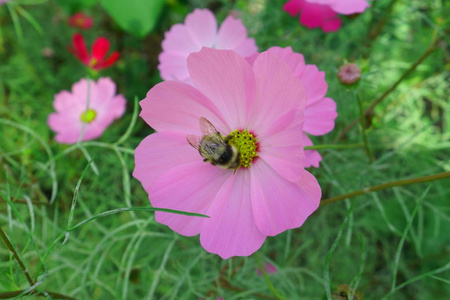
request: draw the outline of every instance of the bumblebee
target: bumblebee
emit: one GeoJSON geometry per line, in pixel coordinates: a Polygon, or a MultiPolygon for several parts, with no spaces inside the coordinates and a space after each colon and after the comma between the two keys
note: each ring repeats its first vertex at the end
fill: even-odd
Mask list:
{"type": "Polygon", "coordinates": [[[208,162],[215,166],[218,166],[225,169],[237,170],[240,165],[238,149],[229,143],[229,138],[224,138],[217,130],[212,123],[202,116],[199,120],[200,130],[203,135],[201,136],[191,135],[187,135],[186,138],[189,144],[194,148],[198,150],[200,154],[204,159],[205,162],[208,162]]]}

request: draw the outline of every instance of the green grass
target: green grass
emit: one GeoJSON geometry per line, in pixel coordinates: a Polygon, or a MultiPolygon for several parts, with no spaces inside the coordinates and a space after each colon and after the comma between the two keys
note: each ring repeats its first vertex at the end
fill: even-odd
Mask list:
{"type": "MultiPolygon", "coordinates": [[[[98,5],[87,10],[97,19],[94,29],[83,33],[91,43],[97,35],[106,35],[122,53],[121,62],[101,75],[112,77],[129,102],[126,115],[111,126],[99,140],[72,147],[56,143],[45,121],[52,110],[53,95],[61,90],[68,89],[85,74],[85,70],[66,49],[74,30],[66,26],[64,13],[54,1],[21,6],[26,15],[0,6],[0,225],[36,284],[31,290],[59,293],[78,299],[211,299],[222,296],[226,299],[262,299],[275,296],[263,277],[257,275],[258,261],[254,256],[224,260],[203,250],[197,237],[182,237],[155,221],[146,194],[140,183],[131,176],[134,165],[133,150],[152,130],[138,117],[135,126],[130,126],[136,116],[134,98],[142,99],[147,91],[160,80],[156,67],[163,33],[196,7],[213,7],[219,19],[223,20],[231,8],[240,10],[244,22],[262,51],[273,45],[290,46],[304,55],[307,63],[316,65],[325,72],[329,88],[327,95],[337,102],[339,115],[335,130],[326,136],[312,138],[316,144],[334,144],[341,131],[360,114],[353,90],[340,85],[336,76],[338,67],[346,60],[360,63],[364,77],[356,89],[365,108],[393,84],[449,26],[449,4],[442,0],[422,1],[396,1],[390,14],[377,37],[369,41],[368,34],[384,16],[391,0],[376,0],[372,9],[354,19],[344,18],[344,24],[338,33],[327,34],[300,26],[297,20],[281,10],[283,0],[189,1],[178,0],[166,7],[156,30],[141,41],[119,30],[98,5]],[[45,58],[40,53],[45,46],[56,51],[53,57],[45,58]],[[103,216],[105,212],[128,207],[132,209],[103,216]]],[[[449,235],[450,211],[450,179],[393,188],[322,206],[301,227],[267,239],[258,254],[263,262],[272,262],[279,270],[267,277],[279,295],[287,299],[328,299],[338,284],[349,284],[363,294],[363,299],[448,299],[450,295],[449,235]]],[[[450,98],[449,47],[442,41],[438,48],[406,78],[376,107],[371,126],[367,130],[368,144],[376,159],[371,163],[363,148],[320,150],[325,155],[320,168],[311,170],[322,186],[324,199],[386,182],[450,171],[450,98]]],[[[0,255],[0,294],[29,289],[30,285],[17,261],[1,240],[0,255]]],[[[338,143],[355,144],[363,142],[359,124],[338,143]]]]}

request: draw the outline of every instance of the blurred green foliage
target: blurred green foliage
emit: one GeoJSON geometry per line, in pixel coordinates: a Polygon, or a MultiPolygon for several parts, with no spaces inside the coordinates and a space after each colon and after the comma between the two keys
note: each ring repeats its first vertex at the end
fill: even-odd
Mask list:
{"type": "MultiPolygon", "coordinates": [[[[264,299],[272,296],[263,278],[257,275],[255,257],[235,258],[225,261],[201,248],[197,237],[182,237],[155,221],[151,212],[125,212],[96,219],[69,233],[64,241],[57,238],[65,231],[71,213],[75,224],[103,212],[122,207],[148,207],[147,195],[139,183],[131,177],[134,158],[129,152],[110,146],[122,136],[132,121],[133,98],[142,99],[150,88],[161,80],[156,69],[164,32],[198,6],[212,9],[220,22],[231,12],[239,14],[262,51],[274,45],[291,47],[304,55],[307,64],[315,64],[325,73],[329,88],[327,95],[337,102],[339,116],[334,131],[324,137],[313,137],[314,144],[333,144],[343,129],[359,115],[353,89],[340,85],[336,75],[338,67],[345,61],[356,62],[362,67],[364,77],[356,89],[365,107],[387,90],[426,50],[449,26],[450,4],[444,0],[379,0],[372,2],[372,8],[359,16],[343,17],[343,26],[338,32],[326,34],[318,30],[308,30],[282,10],[283,0],[172,0],[165,3],[151,33],[146,35],[145,29],[134,37],[116,17],[111,18],[100,3],[93,1],[50,1],[17,0],[0,7],[0,192],[0,226],[8,235],[34,279],[39,283],[35,290],[57,292],[79,299],[211,299],[221,296],[227,299],[264,299]],[[86,70],[66,49],[75,30],[66,25],[69,14],[81,8],[94,18],[94,28],[82,32],[90,46],[97,36],[106,36],[121,54],[119,62],[101,75],[112,77],[129,102],[127,115],[109,127],[98,143],[85,144],[85,150],[56,143],[45,121],[51,112],[54,93],[66,90],[86,74],[86,70]],[[76,185],[88,161],[86,153],[93,159],[99,175],[89,168],[77,191],[76,206],[72,207],[76,185]],[[52,196],[56,196],[54,204],[46,205],[52,196]],[[53,194],[55,182],[59,190],[53,194]]],[[[328,284],[332,292],[339,283],[355,285],[364,299],[446,299],[450,297],[449,235],[450,209],[450,180],[394,188],[323,206],[300,228],[269,238],[259,252],[263,260],[272,262],[279,271],[268,276],[278,292],[288,299],[326,299],[328,284]],[[394,275],[399,289],[391,292],[394,275]]],[[[363,148],[321,151],[324,157],[320,168],[311,170],[322,185],[323,199],[397,179],[423,176],[450,170],[450,52],[447,37],[438,44],[438,48],[389,94],[366,121],[368,140],[377,161],[371,163],[363,148]]],[[[29,285],[22,271],[5,246],[0,241],[0,293],[27,289],[29,285]]],[[[132,134],[120,147],[133,150],[152,130],[139,118],[132,134]]],[[[357,126],[340,143],[353,144],[362,142],[361,128],[357,126]]]]}

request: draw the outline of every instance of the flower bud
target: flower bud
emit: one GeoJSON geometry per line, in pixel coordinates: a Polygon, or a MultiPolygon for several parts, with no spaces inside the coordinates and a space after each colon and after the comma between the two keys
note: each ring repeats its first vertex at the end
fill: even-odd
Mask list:
{"type": "Polygon", "coordinates": [[[361,70],[357,64],[353,63],[346,63],[340,67],[337,75],[341,83],[347,85],[352,85],[357,82],[361,79],[361,70]]]}

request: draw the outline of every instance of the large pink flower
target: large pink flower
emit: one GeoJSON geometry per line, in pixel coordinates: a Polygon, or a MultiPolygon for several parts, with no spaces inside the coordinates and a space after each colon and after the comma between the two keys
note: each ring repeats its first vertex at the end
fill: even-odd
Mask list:
{"type": "Polygon", "coordinates": [[[362,13],[369,5],[366,0],[290,0],[284,5],[283,10],[287,11],[292,16],[296,16],[300,11],[300,23],[310,28],[320,27],[324,32],[337,31],[341,26],[341,21],[338,16],[338,14],[348,15],[358,13],[362,13]]]}
{"type": "Polygon", "coordinates": [[[267,236],[274,236],[288,229],[300,227],[308,216],[317,209],[322,194],[316,179],[304,169],[303,128],[306,97],[303,85],[282,59],[270,53],[261,53],[251,65],[235,51],[204,48],[199,52],[191,54],[188,59],[188,68],[195,87],[180,82],[168,81],[159,84],[152,88],[141,102],[141,117],[158,132],[144,139],[135,151],[135,169],[133,174],[143,185],[153,206],[205,214],[210,218],[193,217],[156,211],[156,220],[183,235],[190,236],[200,235],[200,242],[206,250],[226,258],[233,256],[247,256],[259,249],[267,236]],[[201,135],[199,122],[200,117],[209,120],[224,138],[233,138],[231,144],[238,149],[242,163],[246,157],[251,163],[234,170],[222,168],[203,161],[203,157],[187,141],[187,136],[201,135]],[[257,157],[251,150],[256,148],[257,157]]]}
{"type": "MultiPolygon", "coordinates": [[[[288,65],[296,77],[299,78],[305,87],[307,99],[305,110],[305,120],[303,128],[304,134],[304,146],[312,146],[313,143],[305,133],[317,136],[326,134],[334,128],[335,122],[337,115],[336,108],[336,104],[333,99],[325,97],[328,86],[325,80],[325,73],[321,71],[314,65],[306,65],[302,54],[293,52],[291,47],[284,48],[276,47],[271,47],[267,52],[277,55],[280,58],[288,65]]],[[[318,151],[312,150],[305,150],[305,168],[310,166],[319,167],[319,163],[322,159],[318,151]]]]}
{"type": "Polygon", "coordinates": [[[72,87],[72,92],[67,91],[63,91],[55,95],[54,105],[56,112],[49,115],[48,124],[52,130],[58,134],[54,138],[60,143],[71,144],[79,141],[85,141],[94,139],[100,137],[105,129],[116,119],[120,117],[124,114],[126,106],[126,99],[121,95],[115,95],[116,91],[116,87],[113,81],[109,78],[101,78],[97,81],[83,79],[76,83],[72,87]]]}
{"type": "Polygon", "coordinates": [[[253,38],[248,38],[246,29],[241,20],[234,19],[232,16],[228,16],[218,30],[216,18],[213,13],[206,9],[195,9],[193,12],[187,15],[184,24],[174,24],[169,31],[165,33],[165,38],[162,43],[163,52],[159,56],[159,63],[158,67],[161,77],[165,80],[175,80],[192,84],[187,65],[187,58],[190,53],[197,52],[204,46],[212,48],[233,50],[245,57],[253,54],[257,51],[257,47],[253,38]]]}

